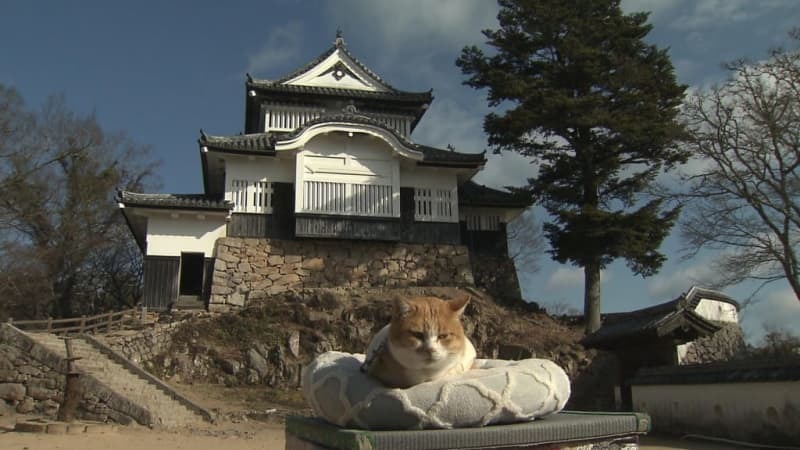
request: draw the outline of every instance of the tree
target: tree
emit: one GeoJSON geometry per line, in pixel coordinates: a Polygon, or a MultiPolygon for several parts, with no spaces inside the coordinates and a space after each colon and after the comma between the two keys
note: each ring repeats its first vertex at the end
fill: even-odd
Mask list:
{"type": "Polygon", "coordinates": [[[39,112],[27,111],[17,90],[0,85],[0,231],[0,268],[0,292],[17,315],[30,316],[54,315],[64,317],[108,308],[110,304],[131,304],[139,283],[137,271],[140,263],[129,258],[129,248],[134,245],[114,201],[116,189],[141,189],[152,176],[155,164],[147,159],[148,149],[134,143],[124,135],[104,132],[93,115],[82,117],[70,111],[60,97],[51,97],[39,112]]]}
{"type": "MultiPolygon", "coordinates": [[[[748,279],[760,280],[763,284],[786,279],[800,301],[800,269],[797,264],[800,245],[800,86],[800,52],[779,49],[771,52],[769,60],[756,64],[741,60],[727,65],[732,74],[727,82],[693,94],[686,100],[683,117],[689,131],[687,145],[697,155],[699,171],[684,178],[690,188],[687,196],[692,206],[680,225],[689,257],[704,249],[720,251],[714,262],[715,271],[720,277],[716,282],[719,287],[735,284],[748,279]]],[[[795,39],[800,39],[799,30],[792,33],[795,39]]]]}
{"type": "Polygon", "coordinates": [[[477,89],[488,88],[488,105],[502,109],[487,115],[483,125],[494,151],[514,151],[538,161],[538,172],[529,181],[529,190],[553,218],[544,226],[552,258],[561,263],[570,263],[584,268],[585,282],[584,310],[587,334],[600,326],[600,270],[617,258],[624,258],[632,272],[644,276],[655,274],[666,258],[657,250],[677,218],[679,208],[665,209],[660,199],[645,201],[643,193],[658,173],[686,160],[687,152],[672,145],[683,131],[675,118],[686,87],[678,84],[667,52],[642,41],[651,29],[645,13],[622,15],[618,0],[500,0],[499,29],[483,31],[495,53],[488,56],[475,46],[465,47],[456,63],[469,78],[464,83],[477,89]]]}
{"type": "MultiPolygon", "coordinates": [[[[691,206],[681,224],[682,235],[692,256],[702,249],[711,249],[720,251],[714,263],[715,272],[719,274],[718,287],[732,285],[750,278],[765,283],[786,279],[800,301],[800,269],[797,264],[800,238],[800,52],[780,50],[772,51],[768,60],[756,65],[743,60],[728,64],[731,75],[727,83],[694,93],[686,100],[683,116],[689,131],[687,145],[698,157],[700,170],[686,178],[691,206]]],[[[794,38],[800,39],[799,30],[794,32],[794,38]]]]}

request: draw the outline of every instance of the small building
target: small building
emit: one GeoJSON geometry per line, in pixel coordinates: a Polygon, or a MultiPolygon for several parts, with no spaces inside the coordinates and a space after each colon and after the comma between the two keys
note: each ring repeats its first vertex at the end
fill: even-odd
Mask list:
{"type": "Polygon", "coordinates": [[[601,327],[583,339],[584,346],[608,351],[616,355],[619,365],[618,383],[621,408],[630,409],[632,405],[630,381],[641,368],[724,361],[734,355],[744,344],[738,321],[739,306],[736,301],[719,292],[698,287],[693,287],[673,300],[646,308],[628,312],[607,314],[603,316],[601,327]]]}
{"type": "MultiPolygon", "coordinates": [[[[155,194],[119,192],[119,206],[144,256],[144,304],[153,309],[165,309],[175,305],[226,304],[240,306],[256,292],[273,293],[293,287],[355,285],[385,286],[436,283],[430,276],[451,258],[478,254],[508,262],[506,224],[519,215],[531,202],[510,193],[478,185],[471,180],[486,164],[485,154],[442,149],[415,142],[411,135],[434,99],[431,91],[411,92],[394,88],[349,52],[340,33],[327,51],[297,70],[273,81],[246,77],[244,135],[211,135],[201,131],[198,142],[202,166],[203,194],[155,194]],[[259,257],[242,250],[241,246],[259,246],[259,257]],[[338,252],[343,248],[357,248],[356,255],[338,252]],[[308,270],[326,271],[312,278],[308,270]],[[399,258],[399,252],[413,256],[399,258]]],[[[439,276],[438,280],[469,284],[475,279],[460,269],[460,276],[439,276]]]]}

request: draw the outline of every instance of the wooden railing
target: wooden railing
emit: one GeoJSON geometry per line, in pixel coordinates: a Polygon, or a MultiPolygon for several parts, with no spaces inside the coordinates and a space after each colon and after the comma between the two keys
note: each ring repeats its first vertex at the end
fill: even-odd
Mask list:
{"type": "Polygon", "coordinates": [[[10,318],[8,319],[8,323],[22,330],[44,332],[59,334],[92,332],[101,331],[110,332],[113,328],[122,329],[126,324],[146,322],[147,314],[146,307],[139,309],[135,308],[114,312],[90,316],[85,316],[59,319],[23,320],[16,321],[10,318]]]}

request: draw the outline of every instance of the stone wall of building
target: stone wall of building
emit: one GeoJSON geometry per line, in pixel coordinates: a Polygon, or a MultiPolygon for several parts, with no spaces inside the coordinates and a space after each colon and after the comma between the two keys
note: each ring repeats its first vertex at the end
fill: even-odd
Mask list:
{"type": "Polygon", "coordinates": [[[700,338],[685,345],[685,353],[681,358],[679,353],[679,364],[684,365],[718,362],[731,360],[735,356],[739,354],[745,349],[746,345],[741,328],[738,323],[724,323],[722,329],[712,335],[700,338]]]}
{"type": "Polygon", "coordinates": [[[493,256],[478,254],[473,254],[471,258],[471,268],[473,272],[475,281],[475,285],[489,293],[500,303],[507,304],[513,304],[521,300],[522,297],[514,261],[510,258],[493,256]]]}
{"type": "Polygon", "coordinates": [[[249,303],[290,290],[325,287],[364,288],[377,287],[440,286],[473,286],[474,282],[467,248],[459,245],[413,244],[319,240],[302,240],[298,241],[230,237],[217,240],[209,310],[213,311],[245,306],[249,303]]]}

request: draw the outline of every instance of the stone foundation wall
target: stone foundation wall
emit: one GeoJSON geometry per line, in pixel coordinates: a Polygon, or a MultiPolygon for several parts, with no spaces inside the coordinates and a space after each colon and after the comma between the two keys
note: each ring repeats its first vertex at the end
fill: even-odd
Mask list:
{"type": "Polygon", "coordinates": [[[507,257],[501,257],[476,254],[472,254],[471,268],[473,272],[475,281],[475,285],[483,289],[494,297],[496,301],[505,304],[512,304],[518,301],[522,298],[516,270],[513,260],[507,257]]]}
{"type": "Polygon", "coordinates": [[[289,241],[285,240],[226,237],[217,241],[209,310],[213,311],[245,306],[250,302],[291,290],[325,287],[363,288],[378,287],[440,286],[474,286],[468,249],[462,245],[414,244],[320,240],[289,241]]]}
{"type": "Polygon", "coordinates": [[[725,323],[723,328],[712,335],[700,338],[687,344],[685,348],[685,354],[678,363],[682,365],[708,363],[732,360],[736,355],[740,354],[746,346],[741,328],[738,323],[725,323]]]}

